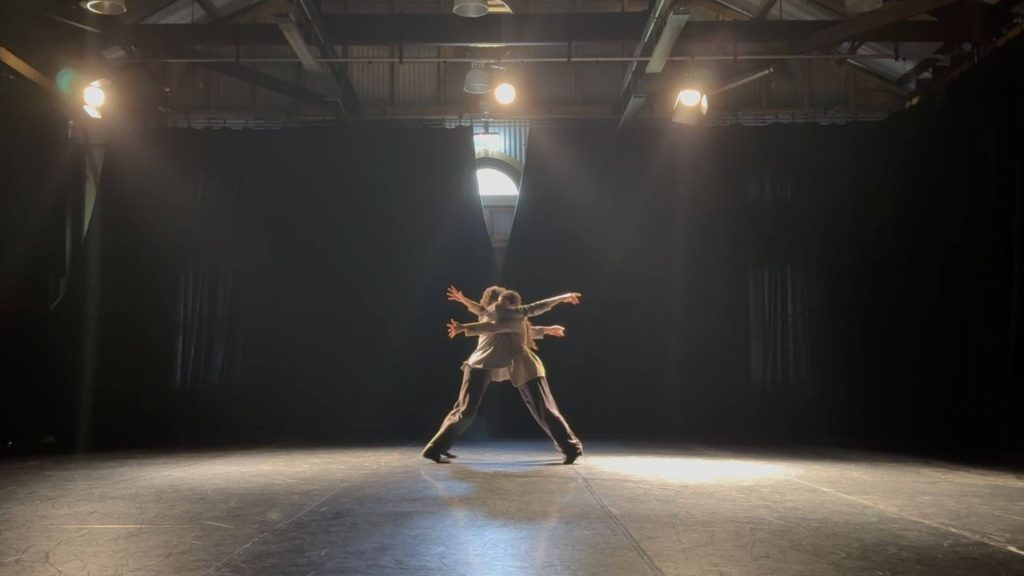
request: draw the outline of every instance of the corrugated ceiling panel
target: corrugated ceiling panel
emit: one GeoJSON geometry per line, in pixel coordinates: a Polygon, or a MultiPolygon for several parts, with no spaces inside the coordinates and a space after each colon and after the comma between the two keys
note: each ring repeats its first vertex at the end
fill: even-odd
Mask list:
{"type": "MultiPolygon", "coordinates": [[[[397,103],[403,105],[433,105],[438,103],[439,75],[439,63],[408,63],[396,64],[398,71],[398,82],[396,94],[397,103]]],[[[438,57],[438,47],[406,47],[403,56],[409,58],[438,57]]]]}
{"type": "MultiPolygon", "coordinates": [[[[358,95],[364,102],[374,104],[390,104],[392,86],[391,67],[388,63],[375,62],[371,63],[361,63],[355,62],[349,64],[349,74],[358,95]]],[[[354,46],[349,48],[349,57],[356,58],[390,58],[392,48],[388,46],[354,46]]]]}

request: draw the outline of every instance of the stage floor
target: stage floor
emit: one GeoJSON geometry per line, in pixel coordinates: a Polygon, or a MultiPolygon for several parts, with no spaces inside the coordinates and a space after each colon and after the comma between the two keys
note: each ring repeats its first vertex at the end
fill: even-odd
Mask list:
{"type": "Polygon", "coordinates": [[[965,575],[1024,574],[1024,475],[850,452],[822,452],[788,455],[725,452],[697,447],[657,448],[619,444],[586,444],[587,455],[577,465],[564,467],[546,442],[461,444],[456,464],[438,465],[418,457],[418,447],[308,449],[280,447],[234,451],[31,458],[0,463],[0,575],[328,575],[647,575],[965,575]]]}

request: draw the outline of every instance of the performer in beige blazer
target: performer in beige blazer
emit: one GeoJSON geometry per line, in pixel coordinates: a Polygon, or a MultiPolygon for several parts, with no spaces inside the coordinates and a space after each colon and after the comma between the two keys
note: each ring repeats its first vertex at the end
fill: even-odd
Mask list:
{"type": "Polygon", "coordinates": [[[450,338],[462,332],[469,336],[479,336],[478,347],[463,366],[464,376],[459,398],[438,432],[423,451],[423,456],[436,462],[444,462],[443,456],[453,457],[448,451],[452,443],[470,424],[491,381],[512,380],[536,421],[552,439],[564,456],[563,463],[572,464],[582,453],[582,446],[560,413],[546,380],[543,364],[532,350],[532,340],[548,336],[563,337],[565,332],[562,326],[537,327],[530,325],[527,319],[545,312],[561,303],[579,304],[579,293],[570,293],[523,306],[519,295],[512,291],[504,291],[495,299],[500,287],[487,288],[479,305],[451,286],[448,294],[450,300],[461,302],[478,315],[479,323],[461,324],[452,320],[448,325],[450,338]]]}

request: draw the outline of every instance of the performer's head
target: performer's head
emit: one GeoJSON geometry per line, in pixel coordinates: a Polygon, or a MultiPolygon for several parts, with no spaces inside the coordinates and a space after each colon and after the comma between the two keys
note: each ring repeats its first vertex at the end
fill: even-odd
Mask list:
{"type": "Polygon", "coordinates": [[[507,290],[503,287],[499,286],[492,286],[485,289],[480,300],[482,306],[487,307],[496,302],[497,302],[501,294],[507,290]]]}
{"type": "Polygon", "coordinates": [[[522,299],[519,293],[513,290],[506,290],[501,293],[498,300],[503,305],[507,307],[516,307],[522,305],[522,299]]]}

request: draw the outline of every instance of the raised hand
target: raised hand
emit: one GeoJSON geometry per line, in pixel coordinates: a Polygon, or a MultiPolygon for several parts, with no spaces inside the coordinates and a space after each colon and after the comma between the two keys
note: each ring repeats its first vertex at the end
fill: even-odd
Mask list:
{"type": "Polygon", "coordinates": [[[546,327],[544,329],[545,336],[559,337],[560,338],[565,336],[565,327],[558,325],[546,327]]]}
{"type": "Polygon", "coordinates": [[[580,293],[575,292],[566,294],[563,298],[563,301],[570,304],[579,305],[582,294],[580,293]]]}
{"type": "Polygon", "coordinates": [[[447,325],[447,330],[449,338],[452,339],[460,333],[464,331],[464,328],[461,323],[458,322],[453,319],[451,319],[447,325]]]}
{"type": "Polygon", "coordinates": [[[466,299],[463,293],[453,286],[449,286],[446,293],[448,300],[457,302],[461,303],[465,303],[466,299]]]}

